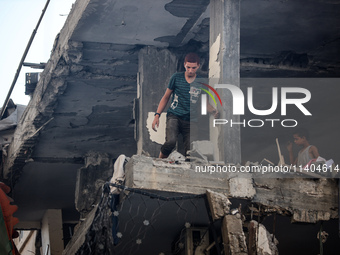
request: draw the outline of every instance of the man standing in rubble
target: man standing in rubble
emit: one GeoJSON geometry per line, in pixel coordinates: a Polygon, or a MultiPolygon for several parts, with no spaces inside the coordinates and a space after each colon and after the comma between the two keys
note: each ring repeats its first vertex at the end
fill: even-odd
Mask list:
{"type": "MultiPolygon", "coordinates": [[[[171,104],[167,112],[166,129],[166,140],[162,147],[158,158],[167,158],[174,148],[175,148],[177,140],[179,134],[182,134],[183,138],[185,153],[190,149],[190,122],[197,121],[197,109],[196,105],[201,92],[198,84],[194,82],[197,77],[196,73],[200,65],[200,57],[195,53],[190,53],[185,56],[184,63],[185,71],[184,73],[180,72],[173,74],[170,80],[167,88],[158,106],[152,125],[153,130],[157,131],[155,127],[159,128],[159,118],[169,100],[172,94],[171,104]]],[[[212,114],[217,115],[219,112],[208,103],[207,106],[207,111],[212,114]]]]}

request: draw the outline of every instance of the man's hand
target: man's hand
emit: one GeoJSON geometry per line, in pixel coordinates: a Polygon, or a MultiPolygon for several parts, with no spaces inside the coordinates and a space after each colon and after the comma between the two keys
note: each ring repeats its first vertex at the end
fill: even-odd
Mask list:
{"type": "Polygon", "coordinates": [[[159,115],[156,115],[154,118],[152,125],[152,129],[156,132],[157,132],[156,126],[158,129],[159,125],[159,115]]]}
{"type": "Polygon", "coordinates": [[[207,110],[209,113],[209,114],[213,115],[215,119],[219,117],[219,113],[217,109],[215,109],[208,101],[207,104],[207,110]]]}
{"type": "Polygon", "coordinates": [[[219,117],[219,113],[217,109],[214,109],[209,113],[213,115],[215,119],[219,117]]]}

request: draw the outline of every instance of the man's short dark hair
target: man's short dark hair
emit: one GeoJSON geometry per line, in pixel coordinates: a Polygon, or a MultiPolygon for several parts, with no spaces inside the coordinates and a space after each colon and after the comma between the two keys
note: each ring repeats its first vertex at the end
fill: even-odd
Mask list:
{"type": "Polygon", "coordinates": [[[302,138],[305,137],[307,141],[308,139],[309,141],[309,133],[307,129],[303,128],[299,128],[295,130],[293,134],[295,134],[302,138]]]}
{"type": "Polygon", "coordinates": [[[188,53],[185,57],[184,62],[197,63],[198,65],[200,64],[200,60],[199,56],[195,53],[191,52],[192,53],[188,53]]]}

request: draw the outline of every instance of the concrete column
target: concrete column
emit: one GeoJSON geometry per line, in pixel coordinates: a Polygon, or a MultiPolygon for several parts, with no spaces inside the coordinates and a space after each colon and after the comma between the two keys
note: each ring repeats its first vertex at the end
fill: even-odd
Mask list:
{"type": "MultiPolygon", "coordinates": [[[[209,68],[209,82],[213,85],[218,84],[231,84],[240,87],[240,0],[211,0],[210,7],[210,45],[209,68]]],[[[215,145],[215,160],[222,160],[226,162],[237,163],[241,162],[240,125],[234,125],[230,128],[230,119],[234,122],[239,122],[239,116],[233,116],[232,111],[232,96],[228,89],[218,89],[223,104],[223,108],[219,107],[220,119],[228,119],[228,124],[210,128],[210,134],[211,140],[215,145]]]]}
{"type": "Polygon", "coordinates": [[[63,239],[62,220],[62,214],[61,210],[54,209],[50,209],[45,212],[42,222],[41,234],[42,238],[42,255],[61,255],[63,251],[64,247],[63,239]]]}
{"type": "Polygon", "coordinates": [[[156,132],[152,130],[151,125],[160,100],[164,94],[168,85],[169,80],[173,73],[175,73],[177,68],[177,57],[167,49],[159,50],[157,48],[148,46],[140,50],[139,57],[139,64],[137,100],[135,112],[137,116],[135,116],[136,122],[137,153],[140,154],[144,151],[155,157],[159,155],[160,148],[165,140],[165,111],[161,116],[161,122],[158,131],[156,132]]]}

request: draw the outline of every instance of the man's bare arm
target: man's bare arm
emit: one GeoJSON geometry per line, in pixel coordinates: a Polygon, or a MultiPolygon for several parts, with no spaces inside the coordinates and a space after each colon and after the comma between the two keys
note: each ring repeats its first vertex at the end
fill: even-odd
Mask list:
{"type": "Polygon", "coordinates": [[[310,151],[309,149],[310,156],[314,159],[318,158],[319,157],[319,153],[317,147],[315,146],[311,146],[310,151]]]}
{"type": "MultiPolygon", "coordinates": [[[[156,112],[160,114],[162,113],[168,102],[173,91],[168,88],[167,89],[165,93],[160,101],[156,112]]],[[[159,125],[159,115],[155,115],[152,125],[152,129],[155,131],[157,131],[156,126],[158,129],[159,125]]]]}

